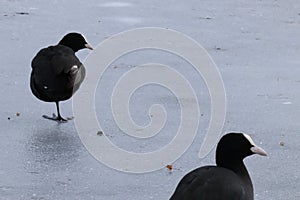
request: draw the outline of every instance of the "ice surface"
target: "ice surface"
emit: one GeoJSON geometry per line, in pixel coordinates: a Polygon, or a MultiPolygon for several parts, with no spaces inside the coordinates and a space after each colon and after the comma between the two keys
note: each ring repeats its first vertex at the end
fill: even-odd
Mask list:
{"type": "MultiPolygon", "coordinates": [[[[40,48],[57,43],[68,31],[78,31],[84,34],[88,41],[95,46],[109,36],[129,29],[148,26],[152,26],[174,29],[188,35],[204,46],[217,64],[222,75],[227,94],[227,113],[224,131],[242,131],[251,135],[255,143],[264,148],[268,153],[268,158],[256,156],[247,159],[246,163],[255,187],[255,200],[300,199],[300,173],[299,168],[300,136],[299,120],[300,104],[300,77],[300,2],[296,0],[278,1],[274,0],[240,1],[198,1],[194,0],[184,1],[139,1],[135,0],[118,2],[106,1],[79,1],[63,0],[59,1],[15,0],[1,0],[0,5],[0,30],[1,46],[0,51],[1,63],[0,74],[1,80],[0,150],[0,199],[36,199],[87,200],[98,199],[115,200],[168,199],[174,190],[179,180],[189,171],[198,166],[214,163],[214,150],[203,160],[198,159],[198,151],[210,118],[210,98],[204,82],[195,72],[189,64],[174,56],[158,52],[139,52],[117,60],[106,72],[98,89],[97,98],[102,99],[103,104],[97,105],[97,115],[106,132],[110,133],[112,141],[122,148],[133,151],[144,152],[154,150],[166,144],[174,135],[178,127],[179,109],[177,99],[168,91],[158,86],[141,88],[133,97],[130,105],[132,118],[140,125],[149,124],[148,109],[154,103],[165,105],[168,115],[166,126],[157,137],[146,140],[135,140],[122,133],[114,122],[107,97],[120,76],[135,66],[145,62],[156,62],[169,64],[186,76],[197,93],[202,115],[198,134],[193,144],[179,160],[172,164],[174,169],[170,173],[167,168],[154,172],[142,174],[128,174],[111,169],[94,159],[83,146],[77,134],[73,121],[61,124],[43,119],[42,114],[50,114],[55,111],[55,103],[45,103],[38,100],[32,95],[29,88],[30,62],[40,48]]],[[[71,100],[61,104],[61,111],[64,116],[72,116],[71,100]]],[[[88,50],[77,53],[82,61],[89,54],[88,50]]]]}

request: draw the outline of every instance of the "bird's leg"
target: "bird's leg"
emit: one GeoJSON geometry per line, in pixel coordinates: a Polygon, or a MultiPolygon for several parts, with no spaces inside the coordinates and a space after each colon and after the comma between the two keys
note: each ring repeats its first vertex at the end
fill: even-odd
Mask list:
{"type": "Polygon", "coordinates": [[[58,115],[56,119],[58,121],[66,122],[67,120],[62,117],[61,118],[59,107],[59,102],[57,101],[58,102],[54,102],[56,103],[57,113],[58,115]]]}
{"type": "Polygon", "coordinates": [[[54,102],[56,103],[57,113],[57,117],[54,113],[52,117],[51,117],[44,115],[43,116],[44,118],[60,122],[67,122],[67,120],[70,120],[74,118],[69,118],[65,119],[60,115],[59,104],[59,102],[54,102]]]}

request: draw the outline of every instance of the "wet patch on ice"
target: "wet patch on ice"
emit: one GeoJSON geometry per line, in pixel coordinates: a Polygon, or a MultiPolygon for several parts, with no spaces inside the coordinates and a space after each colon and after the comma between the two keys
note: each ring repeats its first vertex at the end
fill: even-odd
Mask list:
{"type": "Polygon", "coordinates": [[[133,24],[140,23],[142,21],[141,18],[127,17],[115,17],[111,18],[107,18],[110,20],[120,22],[129,24],[133,24]]]}
{"type": "Polygon", "coordinates": [[[134,4],[123,2],[107,2],[109,3],[100,4],[99,7],[130,7],[134,4]]]}

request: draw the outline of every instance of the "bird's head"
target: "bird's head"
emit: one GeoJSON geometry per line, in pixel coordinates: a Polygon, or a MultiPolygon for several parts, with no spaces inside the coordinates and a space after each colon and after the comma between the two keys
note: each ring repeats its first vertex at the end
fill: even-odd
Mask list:
{"type": "Polygon", "coordinates": [[[251,155],[256,154],[264,156],[267,156],[267,153],[260,147],[255,144],[249,135],[242,133],[228,133],[221,138],[217,146],[216,157],[217,163],[220,161],[225,161],[242,160],[246,157],[251,155]]]}
{"type": "Polygon", "coordinates": [[[73,33],[69,33],[62,38],[58,44],[66,46],[70,48],[75,52],[82,49],[87,48],[91,50],[93,50],[92,46],[89,44],[88,43],[84,37],[84,36],[79,33],[77,33],[71,32],[73,33]]]}

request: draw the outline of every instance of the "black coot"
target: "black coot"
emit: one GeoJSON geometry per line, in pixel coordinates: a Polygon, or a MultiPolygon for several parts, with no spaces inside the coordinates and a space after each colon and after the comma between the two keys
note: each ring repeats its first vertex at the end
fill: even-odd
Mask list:
{"type": "Polygon", "coordinates": [[[257,154],[265,156],[267,155],[263,149],[255,145],[249,135],[238,133],[228,133],[222,137],[217,146],[216,155],[216,166],[206,166],[198,168],[190,172],[186,175],[183,178],[179,183],[175,191],[170,200],[253,200],[253,186],[247,170],[243,162],[243,159],[253,154],[257,154]]]}
{"type": "Polygon", "coordinates": [[[58,45],[41,49],[33,59],[31,64],[32,68],[30,83],[30,87],[33,94],[39,99],[46,102],[55,102],[57,109],[57,117],[54,113],[52,118],[45,115],[42,117],[57,121],[68,121],[60,115],[59,102],[69,99],[77,91],[85,76],[85,68],[76,56],[75,54],[78,50],[86,48],[93,49],[86,41],[82,35],[78,33],[69,33],[62,38],[58,45]]]}

